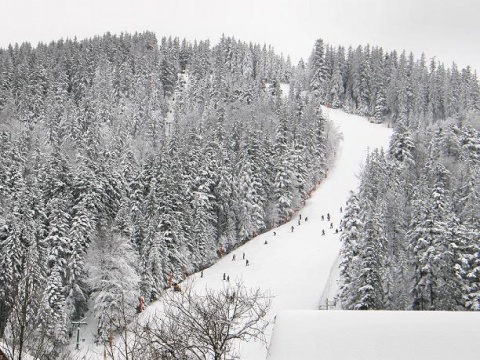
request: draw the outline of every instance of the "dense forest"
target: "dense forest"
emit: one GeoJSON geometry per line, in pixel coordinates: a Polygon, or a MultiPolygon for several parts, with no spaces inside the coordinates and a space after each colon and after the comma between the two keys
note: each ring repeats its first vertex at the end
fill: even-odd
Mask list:
{"type": "Polygon", "coordinates": [[[351,194],[344,218],[345,231],[342,235],[342,258],[341,269],[343,285],[341,293],[342,307],[349,309],[377,309],[480,310],[480,181],[480,132],[469,122],[456,119],[439,122],[420,131],[411,131],[404,120],[397,124],[388,152],[374,150],[368,157],[361,179],[361,184],[357,192],[351,194]]]}
{"type": "Polygon", "coordinates": [[[352,195],[345,216],[342,253],[343,299],[346,308],[419,308],[419,288],[423,283],[425,308],[478,308],[478,132],[469,124],[480,107],[479,83],[472,69],[447,68],[433,59],[427,67],[425,59],[369,47],[335,49],[318,40],[309,59],[294,66],[270,47],[222,37],[214,47],[207,41],[190,42],[174,38],[157,39],[153,33],[107,35],[83,40],[61,40],[33,47],[27,43],[0,50],[0,306],[0,335],[21,352],[27,350],[36,357],[58,357],[71,332],[71,321],[80,319],[91,309],[98,319],[98,341],[106,341],[110,330],[121,329],[134,313],[141,295],[150,303],[169,285],[169,279],[182,280],[187,274],[208,267],[221,255],[260,233],[288,220],[326,175],[341,136],[322,114],[321,104],[370,117],[372,121],[392,123],[397,129],[388,155],[375,151],[368,159],[359,193],[352,195]],[[440,295],[438,289],[447,286],[455,297],[440,295]],[[451,119],[448,126],[439,125],[443,119],[451,119]]]}
{"type": "MultiPolygon", "coordinates": [[[[368,48],[360,58],[367,62],[356,61],[372,76],[356,83],[360,90],[345,91],[342,105],[348,110],[372,117],[376,120],[388,119],[395,127],[389,149],[376,150],[370,153],[362,173],[360,186],[349,198],[344,218],[340,267],[342,284],[340,299],[344,309],[437,310],[480,310],[480,153],[480,118],[479,85],[476,75],[468,67],[459,71],[454,64],[449,70],[432,60],[429,70],[425,66],[425,59],[415,60],[402,54],[397,62],[396,54],[382,57],[380,49],[373,49],[369,55],[368,48]],[[366,91],[361,90],[361,84],[369,84],[366,91]],[[374,83],[382,85],[376,91],[374,83]]],[[[325,96],[328,101],[338,98],[325,96]]]]}
{"type": "Polygon", "coordinates": [[[192,43],[164,37],[159,44],[152,33],[109,35],[80,41],[70,40],[40,44],[34,49],[28,43],[0,50],[0,254],[0,334],[22,350],[28,348],[33,355],[55,357],[67,342],[72,320],[80,320],[88,309],[94,310],[98,321],[99,341],[105,341],[109,332],[125,325],[134,313],[140,296],[151,302],[173,281],[181,281],[187,274],[209,266],[218,258],[220,250],[227,252],[259,233],[289,219],[324,177],[338,135],[323,117],[318,97],[310,97],[297,88],[286,89],[283,95],[281,87],[293,78],[293,67],[270,47],[248,44],[224,37],[213,47],[206,41],[192,43]]]}

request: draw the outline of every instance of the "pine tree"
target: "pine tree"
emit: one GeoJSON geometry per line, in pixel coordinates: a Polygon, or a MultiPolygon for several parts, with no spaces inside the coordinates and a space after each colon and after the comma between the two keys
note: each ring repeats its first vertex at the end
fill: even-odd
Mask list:
{"type": "Polygon", "coordinates": [[[327,69],[325,63],[325,56],[324,43],[322,39],[318,39],[315,43],[314,49],[310,58],[309,64],[310,72],[310,91],[320,102],[324,102],[326,91],[327,69]]]}
{"type": "Polygon", "coordinates": [[[389,154],[391,158],[401,163],[405,166],[410,167],[414,165],[414,160],[413,156],[414,146],[410,133],[405,120],[399,120],[396,124],[390,143],[389,154]]]}
{"type": "Polygon", "coordinates": [[[381,309],[384,307],[383,298],[384,290],[382,284],[382,257],[384,242],[382,223],[380,219],[382,215],[381,213],[364,219],[364,226],[362,235],[363,239],[358,248],[359,257],[358,261],[360,266],[354,283],[356,296],[354,308],[358,310],[364,310],[381,309]]]}
{"type": "Polygon", "coordinates": [[[340,295],[343,309],[354,309],[355,294],[354,281],[356,279],[359,269],[358,247],[361,241],[361,236],[363,229],[363,225],[360,216],[359,200],[355,193],[351,192],[345,210],[343,221],[343,231],[341,237],[342,246],[340,251],[341,257],[340,266],[340,275],[342,283],[340,295]]]}
{"type": "Polygon", "coordinates": [[[441,310],[456,310],[460,301],[457,287],[458,283],[454,271],[456,262],[458,246],[450,231],[452,221],[447,217],[450,212],[448,200],[446,196],[447,184],[449,180],[449,173],[443,166],[437,163],[432,166],[433,186],[429,191],[427,201],[423,201],[419,208],[421,212],[416,217],[416,226],[412,228],[410,235],[411,242],[414,253],[417,270],[414,274],[414,307],[424,302],[426,308],[441,310]]]}
{"type": "Polygon", "coordinates": [[[105,233],[98,237],[89,252],[89,271],[90,275],[88,282],[92,291],[92,298],[94,302],[94,309],[95,317],[99,320],[97,325],[99,340],[106,341],[111,331],[115,331],[126,326],[136,311],[139,279],[135,267],[138,262],[135,254],[127,239],[122,237],[115,233],[109,234],[105,233]]]}

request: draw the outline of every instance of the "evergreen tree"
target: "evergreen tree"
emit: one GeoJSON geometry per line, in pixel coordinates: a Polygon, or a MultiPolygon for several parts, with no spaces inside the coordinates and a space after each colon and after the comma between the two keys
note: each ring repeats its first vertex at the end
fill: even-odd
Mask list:
{"type": "Polygon", "coordinates": [[[139,279],[135,267],[138,262],[135,254],[127,239],[115,234],[105,234],[97,238],[90,251],[89,271],[90,275],[88,282],[91,288],[95,316],[98,320],[97,328],[99,340],[106,341],[111,331],[115,331],[126,326],[136,311],[139,279]]]}
{"type": "Polygon", "coordinates": [[[309,62],[310,74],[310,90],[314,97],[319,99],[320,102],[324,102],[326,91],[327,69],[325,63],[325,56],[324,43],[322,39],[317,39],[309,62]]]}
{"type": "Polygon", "coordinates": [[[360,245],[363,228],[363,224],[360,217],[360,209],[357,196],[351,191],[345,210],[343,220],[343,231],[341,237],[342,246],[340,251],[341,257],[340,266],[340,275],[342,283],[340,297],[342,304],[342,308],[347,309],[353,309],[355,305],[355,293],[354,280],[356,279],[359,269],[358,245],[360,245]]]}

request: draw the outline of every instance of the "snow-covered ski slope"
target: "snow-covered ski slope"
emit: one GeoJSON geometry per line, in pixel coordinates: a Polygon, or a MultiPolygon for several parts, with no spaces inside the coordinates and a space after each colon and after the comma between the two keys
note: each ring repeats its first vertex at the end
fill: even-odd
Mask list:
{"type": "MultiPolygon", "coordinates": [[[[230,283],[235,284],[236,280],[241,280],[246,287],[260,288],[264,291],[269,291],[273,297],[269,317],[272,322],[265,337],[270,339],[276,314],[283,310],[314,310],[324,303],[325,296],[332,299],[337,290],[337,281],[338,273],[336,263],[340,247],[339,234],[335,234],[341,218],[340,207],[344,208],[350,190],[357,188],[359,182],[358,175],[369,150],[379,147],[387,148],[392,131],[384,125],[373,124],[363,117],[347,114],[340,110],[324,109],[324,114],[330,118],[343,134],[344,139],[340,145],[335,163],[329,170],[326,178],[299,212],[290,222],[257,237],[227,255],[205,271],[202,279],[199,272],[190,276],[196,290],[201,291],[206,288],[221,288],[229,284],[222,279],[224,273],[230,277],[230,283]],[[244,253],[249,262],[249,267],[242,258],[244,253]],[[298,225],[299,214],[303,215],[301,225],[298,225]],[[326,221],[327,212],[331,217],[331,222],[326,221]],[[233,254],[237,255],[236,260],[232,260],[233,254]],[[321,220],[321,215],[325,215],[325,221],[321,220]],[[334,224],[334,228],[330,229],[330,222],[334,224]],[[326,236],[321,236],[324,229],[326,236]]],[[[267,349],[262,344],[252,341],[240,344],[239,352],[242,359],[254,360],[267,358],[267,349]]],[[[151,304],[140,317],[145,319],[161,307],[161,301],[151,304]]],[[[101,354],[101,349],[93,346],[87,354],[101,354]]]]}
{"type": "MultiPolygon", "coordinates": [[[[290,222],[259,236],[227,255],[205,271],[202,279],[199,273],[193,275],[195,287],[199,290],[206,288],[220,288],[227,285],[223,278],[224,273],[228,275],[232,284],[238,279],[242,280],[246,287],[259,287],[265,291],[269,291],[273,297],[269,318],[273,321],[278,311],[298,309],[307,310],[317,309],[323,302],[322,295],[333,297],[336,291],[336,270],[330,278],[331,269],[335,270],[335,265],[340,247],[339,234],[334,234],[341,218],[340,207],[344,207],[350,190],[358,187],[358,174],[369,150],[379,147],[387,148],[392,131],[384,125],[373,124],[361,117],[344,113],[340,110],[324,109],[324,113],[339,127],[344,137],[340,147],[335,165],[329,169],[327,177],[299,212],[302,216],[301,226],[298,226],[298,213],[290,222]],[[326,219],[328,212],[335,227],[331,229],[326,219]],[[243,252],[249,261],[248,267],[243,259],[243,252]],[[323,292],[329,284],[330,294],[323,292]],[[321,236],[323,229],[327,235],[321,236]],[[232,260],[234,253],[237,260],[232,260]],[[323,214],[326,220],[321,220],[323,214]],[[290,226],[294,226],[293,233],[290,226]],[[308,221],[303,221],[308,216],[308,221]]],[[[267,349],[259,343],[251,342],[241,344],[240,353],[242,359],[266,359],[267,349]]],[[[272,325],[266,338],[271,336],[272,325]]]]}

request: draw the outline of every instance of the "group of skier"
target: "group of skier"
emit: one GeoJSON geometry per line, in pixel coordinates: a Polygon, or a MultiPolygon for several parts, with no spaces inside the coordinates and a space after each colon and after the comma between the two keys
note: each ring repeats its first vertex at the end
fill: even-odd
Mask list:
{"type": "MultiPolygon", "coordinates": [[[[328,212],[326,218],[328,222],[330,222],[330,229],[333,229],[334,227],[334,223],[329,221],[331,220],[330,212],[329,214],[328,212]]],[[[339,228],[336,228],[335,230],[335,234],[337,234],[342,231],[342,227],[341,229],[342,224],[342,220],[340,220],[339,224],[339,228]]],[[[325,216],[323,215],[321,215],[321,220],[323,221],[325,220],[325,216]]],[[[340,207],[340,213],[344,212],[343,211],[343,207],[340,207]]],[[[322,235],[325,235],[325,231],[326,230],[322,229],[322,235]]]]}
{"type": "MultiPolygon", "coordinates": [[[[248,266],[249,266],[249,261],[250,260],[246,259],[246,255],[244,251],[242,255],[242,260],[245,260],[245,265],[248,266]]],[[[225,272],[223,275],[223,280],[229,282],[230,282],[230,277],[225,272]]],[[[236,261],[236,254],[233,254],[232,257],[232,261],[236,261]]]]}
{"type": "MultiPolygon", "coordinates": [[[[169,279],[169,287],[173,287],[174,291],[181,291],[179,286],[177,283],[173,283],[173,275],[171,275],[169,279]]],[[[221,244],[218,251],[219,258],[221,258],[225,255],[225,250],[221,244]]],[[[333,222],[331,222],[331,218],[330,213],[326,213],[326,219],[330,224],[330,229],[334,228],[333,222]]],[[[250,265],[249,261],[246,256],[244,251],[241,259],[245,261],[245,267],[250,265]]],[[[230,276],[223,272],[223,281],[230,282],[230,276]]],[[[340,229],[336,228],[334,233],[338,234],[342,230],[341,225],[342,227],[342,220],[340,220],[340,229]]],[[[300,227],[302,219],[302,215],[299,214],[297,223],[300,227]]],[[[232,261],[236,261],[236,254],[232,254],[232,261]]],[[[321,214],[321,220],[325,222],[325,216],[321,214]]],[[[294,232],[295,227],[292,224],[291,228],[291,232],[294,232]]],[[[203,270],[201,270],[200,277],[203,278],[203,270]]],[[[343,213],[343,208],[340,206],[340,213],[343,213]]],[[[322,229],[322,235],[325,235],[325,229],[322,229]]],[[[304,220],[306,222],[308,221],[308,217],[305,217],[304,220]]],[[[267,245],[269,241],[265,240],[264,244],[267,245]]],[[[272,236],[276,236],[276,231],[274,231],[272,236]]]]}

